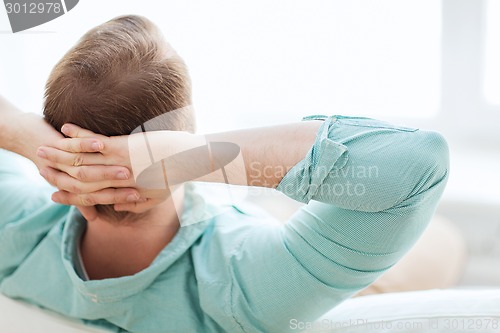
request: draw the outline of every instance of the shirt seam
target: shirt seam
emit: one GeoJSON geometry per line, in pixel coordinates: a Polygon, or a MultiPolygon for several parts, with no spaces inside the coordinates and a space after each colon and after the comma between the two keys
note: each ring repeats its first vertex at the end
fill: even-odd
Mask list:
{"type": "MultiPolygon", "coordinates": [[[[234,292],[235,286],[234,279],[232,275],[232,264],[228,265],[228,272],[230,277],[229,281],[230,285],[229,301],[230,307],[230,314],[235,323],[237,324],[241,332],[246,333],[248,333],[243,324],[237,317],[235,309],[234,298],[234,292]]],[[[230,263],[236,254],[240,252],[241,248],[243,245],[247,240],[249,236],[247,233],[240,243],[235,249],[231,255],[230,258],[230,263]]]]}

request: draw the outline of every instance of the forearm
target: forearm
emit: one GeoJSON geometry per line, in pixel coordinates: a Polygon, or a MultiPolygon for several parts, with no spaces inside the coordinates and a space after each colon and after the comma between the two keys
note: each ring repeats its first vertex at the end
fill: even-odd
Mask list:
{"type": "Polygon", "coordinates": [[[169,132],[148,132],[145,139],[136,141],[133,147],[129,147],[132,167],[136,176],[142,173],[152,162],[157,164],[157,168],[148,169],[156,173],[157,177],[144,177],[147,171],[139,178],[139,187],[149,187],[140,180],[145,178],[154,185],[162,183],[162,178],[166,175],[169,185],[178,184],[189,180],[275,188],[289,169],[295,165],[304,158],[313,145],[318,129],[322,122],[318,121],[305,122],[204,135],[181,134],[169,132]],[[172,135],[176,135],[178,139],[172,139],[172,135]],[[162,164],[160,169],[160,159],[162,164]]]}
{"type": "Polygon", "coordinates": [[[229,142],[235,144],[240,148],[242,157],[244,162],[244,170],[241,170],[241,165],[239,171],[245,173],[245,184],[241,183],[241,177],[237,185],[245,185],[275,188],[289,170],[304,158],[313,145],[318,129],[322,123],[321,121],[311,121],[307,122],[295,123],[267,127],[250,129],[207,135],[207,142],[229,142]]]}
{"type": "Polygon", "coordinates": [[[16,140],[13,136],[15,132],[14,125],[15,127],[18,121],[14,118],[19,117],[20,111],[11,104],[4,98],[0,95],[0,148],[4,149],[18,153],[19,140],[16,140]]]}
{"type": "Polygon", "coordinates": [[[50,144],[56,140],[61,139],[62,135],[57,132],[38,115],[31,113],[26,113],[22,112],[10,103],[4,98],[0,96],[0,148],[11,151],[27,158],[36,163],[39,161],[36,152],[39,146],[46,144],[50,144]]]}

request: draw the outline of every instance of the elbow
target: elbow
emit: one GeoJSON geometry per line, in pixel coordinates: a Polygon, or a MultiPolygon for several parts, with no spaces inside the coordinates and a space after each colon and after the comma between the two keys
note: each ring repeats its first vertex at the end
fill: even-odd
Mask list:
{"type": "Polygon", "coordinates": [[[431,175],[433,179],[437,180],[446,181],[448,177],[450,165],[449,152],[449,147],[447,141],[440,133],[429,131],[423,131],[419,133],[422,136],[420,145],[421,149],[417,154],[418,158],[417,165],[421,167],[423,172],[431,175]]]}
{"type": "Polygon", "coordinates": [[[410,161],[412,172],[414,172],[415,182],[413,187],[406,200],[418,197],[426,197],[428,196],[435,197],[430,193],[439,194],[436,198],[438,198],[444,190],[448,179],[450,166],[449,147],[445,138],[440,133],[429,131],[419,131],[414,133],[415,136],[411,144],[407,149],[407,155],[410,161]]]}

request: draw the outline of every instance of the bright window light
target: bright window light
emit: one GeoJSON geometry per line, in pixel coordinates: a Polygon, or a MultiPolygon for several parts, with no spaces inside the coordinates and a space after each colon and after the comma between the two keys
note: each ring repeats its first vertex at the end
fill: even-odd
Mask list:
{"type": "Polygon", "coordinates": [[[484,91],[487,101],[494,104],[500,104],[500,18],[500,0],[488,0],[487,5],[486,52],[485,80],[484,85],[484,91]]]}
{"type": "Polygon", "coordinates": [[[215,0],[210,1],[198,0],[189,1],[121,0],[119,7],[112,1],[84,0],[65,16],[24,33],[8,34],[9,26],[5,13],[0,13],[0,49],[0,92],[23,109],[40,112],[45,81],[52,67],[70,46],[87,30],[100,23],[122,14],[139,14],[147,16],[160,26],[166,37],[184,58],[190,70],[193,83],[194,104],[198,114],[199,131],[211,131],[301,120],[302,116],[310,114],[351,114],[382,118],[387,117],[431,117],[438,112],[440,94],[441,2],[434,0],[319,0],[315,1],[269,0],[239,1],[215,0]]]}

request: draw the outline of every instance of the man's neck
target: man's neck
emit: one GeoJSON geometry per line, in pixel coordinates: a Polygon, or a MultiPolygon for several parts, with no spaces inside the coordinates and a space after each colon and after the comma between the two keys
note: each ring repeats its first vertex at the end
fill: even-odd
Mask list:
{"type": "Polygon", "coordinates": [[[86,272],[91,280],[96,280],[134,275],[148,267],[162,250],[174,237],[179,229],[179,222],[176,209],[171,198],[149,212],[146,218],[137,221],[124,223],[111,223],[102,219],[98,219],[87,224],[87,228],[81,240],[81,253],[86,272]]]}

